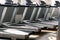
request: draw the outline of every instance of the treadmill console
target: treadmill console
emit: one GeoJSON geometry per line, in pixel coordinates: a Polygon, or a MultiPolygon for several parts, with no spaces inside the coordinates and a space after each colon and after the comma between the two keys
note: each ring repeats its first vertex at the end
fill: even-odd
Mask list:
{"type": "Polygon", "coordinates": [[[38,4],[35,2],[30,1],[32,0],[25,0],[27,1],[26,5],[31,6],[36,6],[38,4]]]}
{"type": "Polygon", "coordinates": [[[60,4],[60,2],[58,1],[54,1],[57,3],[54,5],[59,6],[60,4]]]}
{"type": "Polygon", "coordinates": [[[50,7],[51,5],[46,4],[46,2],[42,1],[41,2],[40,6],[44,7],[42,6],[46,7],[50,7]]]}
{"type": "Polygon", "coordinates": [[[11,0],[6,0],[6,3],[4,4],[13,4],[13,1],[11,0]]]}

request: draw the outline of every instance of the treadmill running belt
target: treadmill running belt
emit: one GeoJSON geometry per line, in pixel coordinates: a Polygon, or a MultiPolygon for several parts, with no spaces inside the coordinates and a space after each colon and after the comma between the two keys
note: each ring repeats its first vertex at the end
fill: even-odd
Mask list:
{"type": "Polygon", "coordinates": [[[16,29],[1,29],[0,32],[0,37],[4,37],[9,38],[13,37],[21,39],[25,39],[27,35],[28,36],[31,32],[26,31],[26,32],[16,29]]]}

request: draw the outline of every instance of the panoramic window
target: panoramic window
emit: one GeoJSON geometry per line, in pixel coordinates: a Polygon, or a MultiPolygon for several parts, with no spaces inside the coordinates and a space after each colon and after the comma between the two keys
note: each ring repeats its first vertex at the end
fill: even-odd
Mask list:
{"type": "Polygon", "coordinates": [[[7,0],[0,0],[0,4],[4,4],[6,1],[7,0]]]}

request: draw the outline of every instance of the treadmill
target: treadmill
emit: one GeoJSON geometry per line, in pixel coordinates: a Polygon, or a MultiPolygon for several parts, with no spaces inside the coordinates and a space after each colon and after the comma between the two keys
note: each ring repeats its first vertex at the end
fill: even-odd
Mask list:
{"type": "MultiPolygon", "coordinates": [[[[23,21],[29,6],[28,4],[26,7],[25,5],[17,5],[18,7],[16,7],[14,8],[13,14],[10,22],[5,22],[3,23],[3,20],[5,15],[5,13],[7,9],[7,7],[3,10],[2,17],[1,17],[1,24],[2,24],[3,28],[15,28],[16,29],[24,30],[24,31],[31,31],[31,32],[40,32],[41,28],[38,28],[34,26],[27,25],[29,24],[22,21],[23,21]],[[17,12],[18,12],[19,9],[19,7],[25,7],[23,14],[22,14],[23,15],[21,20],[20,23],[13,23],[13,21],[15,17],[17,12]]],[[[35,4],[34,5],[32,4],[32,5],[30,5],[30,6],[37,6],[35,4]]],[[[11,5],[9,5],[10,7],[11,5]]],[[[8,5],[7,6],[8,6],[8,5]]],[[[13,5],[12,5],[13,6],[13,5]]],[[[16,6],[16,5],[15,5],[16,6]]]]}
{"type": "Polygon", "coordinates": [[[9,28],[7,29],[7,28],[0,28],[0,37],[2,37],[2,38],[10,38],[11,40],[16,40],[16,39],[29,39],[29,36],[32,35],[32,32],[31,31],[22,31],[20,29],[12,29],[12,28],[9,28]],[[12,30],[14,30],[12,31],[12,30]],[[15,31],[13,32],[13,31],[15,31]]]}
{"type": "MultiPolygon", "coordinates": [[[[53,18],[54,11],[56,7],[55,6],[52,10],[52,11],[49,15],[48,10],[49,8],[47,8],[43,19],[41,23],[43,24],[52,25],[54,26],[51,28],[55,28],[58,27],[58,19],[54,17],[53,18]],[[51,15],[50,16],[50,14],[51,14],[51,15]]],[[[37,19],[40,20],[41,22],[41,19],[37,19]]],[[[49,28],[51,27],[46,27],[49,28]]],[[[51,8],[53,7],[49,7],[51,8]]],[[[56,3],[57,5],[57,2],[56,3]]]]}
{"type": "MultiPolygon", "coordinates": [[[[53,27],[53,25],[44,24],[40,23],[42,21],[38,21],[37,18],[34,20],[35,13],[37,10],[36,6],[33,10],[32,14],[31,15],[30,20],[25,20],[25,22],[32,26],[34,26],[40,28],[51,27],[53,27]]],[[[38,16],[41,10],[41,8],[46,8],[50,6],[51,5],[46,5],[46,2],[45,4],[42,0],[40,5],[41,7],[40,6],[37,13],[37,17],[38,16]]]]}
{"type": "MultiPolygon", "coordinates": [[[[24,30],[17,29],[9,28],[0,28],[0,37],[5,38],[11,38],[12,40],[21,39],[28,39],[30,34],[32,33],[32,31],[24,30]],[[13,31],[14,31],[14,32],[13,33],[13,31]]],[[[5,16],[6,9],[7,11],[7,6],[10,7],[14,6],[15,7],[19,7],[16,5],[11,4],[13,5],[11,5],[10,3],[8,4],[4,5],[6,4],[1,4],[0,6],[5,6],[3,14],[4,14],[2,17],[3,17],[1,20],[4,21],[2,20],[4,17],[5,16]]]]}

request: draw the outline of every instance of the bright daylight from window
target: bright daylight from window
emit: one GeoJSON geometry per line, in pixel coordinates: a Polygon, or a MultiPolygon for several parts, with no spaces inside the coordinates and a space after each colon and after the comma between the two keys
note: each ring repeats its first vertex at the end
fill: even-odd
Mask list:
{"type": "Polygon", "coordinates": [[[0,3],[3,4],[7,1],[4,0],[0,0],[0,3]]]}

